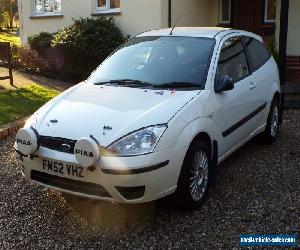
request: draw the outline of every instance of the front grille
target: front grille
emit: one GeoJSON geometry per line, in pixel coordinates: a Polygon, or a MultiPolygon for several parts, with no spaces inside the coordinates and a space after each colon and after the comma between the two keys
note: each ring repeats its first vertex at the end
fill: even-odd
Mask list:
{"type": "Polygon", "coordinates": [[[56,176],[41,172],[32,169],[31,174],[31,179],[40,183],[70,191],[76,192],[93,196],[102,197],[106,197],[111,198],[110,194],[103,188],[103,186],[93,183],[84,182],[70,179],[56,176]]]}
{"type": "Polygon", "coordinates": [[[71,154],[74,154],[74,148],[77,141],[63,138],[53,137],[44,136],[40,136],[39,139],[39,145],[43,147],[51,149],[56,151],[63,152],[71,154]]]}

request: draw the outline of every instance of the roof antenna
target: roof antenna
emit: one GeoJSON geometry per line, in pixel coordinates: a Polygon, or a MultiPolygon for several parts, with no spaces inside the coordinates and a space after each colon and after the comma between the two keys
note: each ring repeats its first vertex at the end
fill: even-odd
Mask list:
{"type": "Polygon", "coordinates": [[[169,35],[173,35],[173,31],[177,25],[180,20],[187,9],[189,5],[190,1],[191,0],[187,0],[185,8],[183,10],[177,19],[169,34],[169,35]]]}

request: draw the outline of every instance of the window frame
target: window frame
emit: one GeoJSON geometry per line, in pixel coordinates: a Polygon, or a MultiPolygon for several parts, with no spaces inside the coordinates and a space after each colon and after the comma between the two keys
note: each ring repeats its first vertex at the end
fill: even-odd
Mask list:
{"type": "Polygon", "coordinates": [[[267,47],[266,47],[264,43],[263,43],[257,39],[253,37],[245,35],[242,35],[241,38],[242,44],[243,42],[244,49],[246,53],[248,62],[249,62],[249,67],[251,75],[252,74],[256,71],[258,70],[263,66],[270,60],[271,56],[270,52],[267,47]],[[243,38],[248,38],[256,40],[259,43],[265,48],[269,56],[268,59],[259,64],[254,67],[255,66],[253,62],[251,54],[250,49],[249,50],[247,46],[246,48],[245,42],[243,38]]]}
{"type": "MultiPolygon", "coordinates": [[[[53,12],[45,12],[45,0],[41,0],[42,4],[42,9],[44,9],[40,12],[37,12],[36,9],[36,0],[32,0],[32,16],[36,17],[43,16],[41,17],[54,16],[62,16],[62,4],[62,0],[60,0],[61,2],[61,10],[59,11],[58,11],[54,9],[53,8],[53,12]]],[[[52,0],[54,5],[55,0],[52,0]]]]}
{"type": "MultiPolygon", "coordinates": [[[[111,0],[105,0],[106,2],[106,6],[104,7],[99,7],[97,2],[99,1],[97,0],[92,1],[94,2],[94,12],[97,13],[119,13],[121,12],[121,8],[120,7],[118,8],[111,8],[111,0]]],[[[121,6],[121,2],[120,0],[120,4],[121,6]]]]}
{"type": "MultiPolygon", "coordinates": [[[[246,49],[243,42],[242,37],[241,35],[237,35],[226,38],[223,42],[222,41],[220,48],[220,52],[218,56],[216,72],[215,78],[216,80],[219,74],[219,63],[222,51],[222,48],[226,41],[230,40],[228,39],[238,38],[243,48],[240,52],[236,53],[234,56],[238,55],[242,53],[245,55],[248,72],[249,73],[233,81],[233,84],[236,84],[248,77],[252,74],[251,70],[250,63],[246,49]]],[[[232,56],[231,57],[232,59],[232,56]]]]}
{"type": "Polygon", "coordinates": [[[232,4],[232,0],[229,0],[229,18],[228,20],[224,20],[222,19],[223,13],[223,0],[219,0],[219,23],[222,24],[230,24],[231,22],[231,18],[232,10],[231,6],[232,4]]]}
{"type": "Polygon", "coordinates": [[[264,23],[275,23],[276,21],[276,16],[275,14],[275,19],[268,19],[268,6],[269,0],[264,0],[264,23]]]}

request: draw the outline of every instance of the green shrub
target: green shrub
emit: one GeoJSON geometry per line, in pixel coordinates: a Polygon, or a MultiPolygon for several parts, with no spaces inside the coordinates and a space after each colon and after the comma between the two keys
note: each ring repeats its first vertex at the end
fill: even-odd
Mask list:
{"type": "Polygon", "coordinates": [[[81,80],[86,79],[95,68],[120,45],[124,42],[124,39],[121,32],[114,22],[113,18],[100,17],[96,19],[90,19],[92,18],[74,20],[74,24],[59,31],[53,36],[52,43],[52,47],[58,51],[58,54],[62,54],[64,61],[60,70],[61,74],[64,79],[75,80],[81,80]]]}
{"type": "Polygon", "coordinates": [[[32,36],[28,38],[28,42],[30,46],[30,48],[37,51],[38,53],[43,54],[50,48],[51,48],[51,43],[53,36],[53,34],[46,32],[42,32],[40,33],[32,36]]]}
{"type": "Polygon", "coordinates": [[[44,32],[33,36],[28,39],[29,46],[12,47],[14,67],[28,71],[50,77],[59,78],[65,80],[77,82],[87,78],[92,71],[117,47],[124,41],[120,30],[115,26],[113,18],[108,18],[90,19],[84,19],[74,20],[74,24],[59,31],[55,34],[44,32]]]}
{"type": "Polygon", "coordinates": [[[59,78],[59,74],[57,69],[60,65],[57,58],[59,57],[53,52],[47,53],[42,56],[35,50],[32,49],[28,46],[12,46],[13,64],[14,69],[21,69],[31,73],[35,73],[43,75],[47,77],[59,78]]]}

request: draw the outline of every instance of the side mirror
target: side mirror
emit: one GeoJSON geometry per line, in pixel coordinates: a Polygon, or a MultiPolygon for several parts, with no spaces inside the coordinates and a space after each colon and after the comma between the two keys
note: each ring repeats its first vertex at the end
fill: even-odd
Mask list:
{"type": "Polygon", "coordinates": [[[217,81],[215,83],[214,87],[215,93],[219,93],[225,91],[232,90],[234,88],[234,84],[233,82],[228,75],[224,75],[217,79],[217,81]]]}

